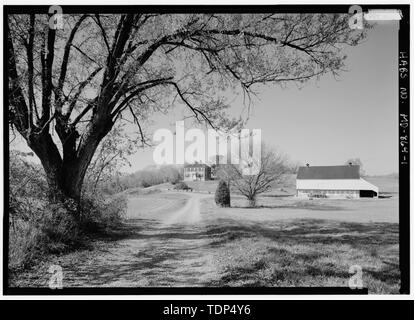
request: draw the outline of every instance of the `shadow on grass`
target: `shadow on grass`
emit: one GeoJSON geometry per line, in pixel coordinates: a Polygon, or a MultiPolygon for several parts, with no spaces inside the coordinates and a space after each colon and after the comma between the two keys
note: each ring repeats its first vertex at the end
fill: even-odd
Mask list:
{"type": "Polygon", "coordinates": [[[65,280],[66,286],[86,286],[90,287],[101,286],[114,286],[118,287],[139,286],[170,286],[207,285],[202,278],[205,264],[203,250],[208,251],[206,245],[195,240],[201,239],[199,235],[188,232],[182,233],[168,231],[162,228],[144,230],[152,234],[140,234],[140,231],[133,231],[129,229],[123,234],[124,238],[118,239],[108,251],[108,255],[101,255],[105,259],[93,258],[94,263],[88,263],[88,257],[76,262],[76,266],[66,266],[65,270],[72,270],[72,274],[67,276],[65,280]]]}
{"type": "MultiPolygon", "coordinates": [[[[364,275],[373,281],[375,286],[380,282],[387,292],[394,292],[398,286],[399,280],[398,252],[388,253],[380,250],[389,246],[399,245],[398,224],[388,223],[355,223],[308,219],[281,223],[240,225],[223,221],[219,224],[209,228],[208,233],[214,240],[211,245],[217,247],[224,246],[234,240],[250,238],[252,243],[256,242],[259,249],[265,250],[257,255],[243,257],[239,262],[231,264],[224,270],[220,278],[211,285],[218,286],[306,286],[310,285],[321,286],[331,283],[339,283],[346,286],[351,275],[348,269],[356,261],[360,261],[364,266],[364,275]]],[[[381,289],[375,287],[371,291],[376,292],[381,289]]],[[[228,254],[232,255],[231,249],[228,254]]]]}
{"type": "MultiPolygon", "coordinates": [[[[87,286],[172,286],[279,286],[310,285],[311,281],[318,278],[349,279],[349,271],[334,264],[337,261],[328,259],[336,247],[345,246],[356,249],[375,259],[380,260],[378,253],[381,247],[398,244],[398,224],[386,223],[356,223],[310,219],[261,223],[238,222],[234,219],[223,219],[214,220],[214,224],[174,225],[165,225],[154,219],[131,219],[102,239],[111,246],[110,253],[90,262],[92,258],[86,254],[82,261],[77,260],[73,267],[69,267],[73,274],[65,279],[67,286],[79,286],[79,282],[87,286]],[[206,268],[206,262],[212,254],[222,254],[238,241],[247,241],[246,248],[258,242],[265,253],[252,253],[256,260],[245,260],[228,265],[220,261],[219,272],[206,268]],[[325,244],[331,251],[324,251],[325,244]],[[301,250],[290,250],[297,247],[301,250]]],[[[386,283],[394,283],[398,281],[398,264],[389,259],[378,268],[373,266],[366,269],[366,274],[376,280],[386,283]]]]}
{"type": "Polygon", "coordinates": [[[206,233],[214,240],[214,244],[217,245],[236,239],[242,238],[263,237],[280,243],[293,241],[304,244],[317,243],[325,243],[330,244],[337,243],[358,246],[377,244],[381,244],[385,245],[398,243],[398,224],[388,223],[361,223],[339,222],[327,220],[313,219],[304,219],[288,222],[268,224],[264,225],[260,223],[244,224],[239,224],[233,220],[222,219],[216,224],[209,227],[206,233]]]}
{"type": "MultiPolygon", "coordinates": [[[[112,270],[120,278],[129,279],[132,270],[144,270],[142,275],[151,279],[156,279],[156,285],[196,283],[211,286],[231,286],[238,282],[245,286],[302,285],[307,279],[318,278],[349,279],[350,275],[347,270],[337,266],[334,260],[316,264],[319,259],[327,258],[336,253],[323,250],[324,246],[348,246],[380,261],[379,251],[381,247],[398,244],[398,224],[388,223],[355,223],[326,220],[308,219],[270,223],[241,223],[231,219],[218,219],[214,225],[198,226],[180,225],[166,226],[150,220],[138,220],[125,227],[127,238],[147,241],[153,244],[136,254],[133,260],[112,270]],[[292,252],[284,248],[269,247],[264,259],[246,265],[238,265],[227,267],[217,280],[209,282],[200,282],[197,265],[181,268],[176,267],[185,259],[197,258],[203,251],[208,252],[219,250],[235,241],[251,238],[253,242],[259,239],[265,239],[265,243],[273,244],[278,246],[295,247],[300,246],[309,248],[309,252],[292,252]],[[273,267],[268,278],[260,279],[260,272],[273,267]]],[[[397,283],[399,278],[398,263],[383,262],[383,266],[379,268],[367,268],[364,272],[374,279],[386,283],[397,283]]],[[[99,278],[114,278],[109,269],[100,271],[99,278]]]]}
{"type": "Polygon", "coordinates": [[[147,219],[135,219],[114,231],[106,240],[116,241],[126,239],[157,240],[161,241],[168,240],[174,241],[181,240],[194,240],[207,239],[209,246],[219,246],[241,238],[264,238],[281,243],[287,243],[293,241],[298,244],[310,244],[314,243],[329,244],[345,244],[357,247],[375,245],[385,245],[397,244],[399,240],[398,236],[399,228],[397,223],[359,223],[335,221],[319,219],[299,219],[290,221],[267,223],[241,223],[232,219],[218,219],[215,224],[210,224],[205,226],[195,225],[163,225],[155,220],[147,219]]]}
{"type": "Polygon", "coordinates": [[[338,206],[327,205],[323,204],[298,203],[293,203],[295,204],[287,205],[258,205],[253,207],[249,206],[232,206],[232,208],[245,209],[251,209],[251,210],[267,208],[268,209],[304,209],[308,210],[329,211],[338,211],[347,210],[346,208],[338,206]]]}

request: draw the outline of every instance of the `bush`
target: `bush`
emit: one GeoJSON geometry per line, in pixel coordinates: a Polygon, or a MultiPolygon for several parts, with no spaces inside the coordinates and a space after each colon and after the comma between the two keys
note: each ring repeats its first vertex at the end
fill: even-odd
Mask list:
{"type": "Polygon", "coordinates": [[[141,187],[146,188],[152,186],[152,184],[147,181],[142,181],[141,183],[141,187]]]}
{"type": "Polygon", "coordinates": [[[14,222],[13,227],[10,228],[9,233],[9,271],[14,271],[19,269],[23,269],[27,267],[39,256],[39,252],[35,249],[38,242],[39,234],[39,230],[27,221],[19,220],[18,222],[14,222]]]}
{"type": "Polygon", "coordinates": [[[120,225],[126,213],[127,205],[127,201],[126,197],[120,195],[106,199],[95,194],[94,197],[84,197],[81,204],[80,220],[80,227],[83,232],[88,234],[99,233],[106,233],[120,225]]]}
{"type": "Polygon", "coordinates": [[[79,225],[71,203],[66,202],[62,203],[50,203],[38,201],[37,205],[30,208],[21,204],[25,202],[25,198],[14,198],[14,205],[19,211],[18,216],[13,218],[9,229],[9,267],[10,271],[16,270],[29,267],[44,255],[50,253],[55,254],[67,251],[81,245],[81,235],[79,225]]]}
{"type": "Polygon", "coordinates": [[[76,204],[69,200],[62,203],[43,203],[37,207],[33,206],[31,209],[20,204],[26,200],[24,199],[14,198],[14,208],[19,210],[19,218],[12,220],[9,232],[9,270],[13,271],[26,268],[32,265],[43,256],[49,254],[57,254],[70,251],[78,248],[84,245],[89,235],[94,234],[104,234],[120,225],[126,211],[126,198],[120,196],[107,199],[95,195],[94,198],[84,198],[81,203],[80,209],[78,212],[76,204]]]}
{"type": "Polygon", "coordinates": [[[27,157],[11,152],[10,161],[9,228],[9,271],[13,272],[32,266],[37,260],[41,260],[44,255],[61,253],[76,249],[85,244],[88,234],[97,233],[106,233],[120,224],[126,211],[126,198],[121,196],[115,197],[105,197],[85,191],[80,206],[72,200],[53,203],[46,197],[47,191],[47,185],[43,170],[26,159],[27,157]]]}
{"type": "Polygon", "coordinates": [[[68,200],[62,203],[51,203],[46,205],[43,215],[38,224],[39,232],[37,241],[38,249],[46,253],[60,253],[68,250],[71,248],[79,246],[81,242],[80,227],[76,217],[77,216],[76,205],[73,200],[68,200]]]}
{"type": "Polygon", "coordinates": [[[176,183],[176,185],[174,187],[175,190],[192,190],[192,188],[191,188],[184,182],[178,182],[180,183],[176,183]]]}
{"type": "Polygon", "coordinates": [[[173,185],[175,185],[180,182],[180,177],[175,177],[177,178],[173,178],[168,181],[173,185]]]}
{"type": "Polygon", "coordinates": [[[216,204],[222,207],[230,207],[230,191],[228,186],[226,182],[222,180],[220,180],[215,193],[215,200],[216,204]]]}

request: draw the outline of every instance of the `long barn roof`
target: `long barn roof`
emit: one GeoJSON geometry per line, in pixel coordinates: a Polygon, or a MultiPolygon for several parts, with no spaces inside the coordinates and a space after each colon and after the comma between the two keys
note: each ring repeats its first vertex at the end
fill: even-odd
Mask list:
{"type": "Polygon", "coordinates": [[[360,172],[359,174],[360,167],[357,165],[344,165],[342,166],[318,166],[300,167],[298,171],[297,178],[298,180],[321,179],[360,179],[360,172]]]}
{"type": "Polygon", "coordinates": [[[359,179],[304,179],[296,181],[296,188],[306,190],[372,190],[378,193],[379,191],[378,187],[361,178],[359,179]]]}

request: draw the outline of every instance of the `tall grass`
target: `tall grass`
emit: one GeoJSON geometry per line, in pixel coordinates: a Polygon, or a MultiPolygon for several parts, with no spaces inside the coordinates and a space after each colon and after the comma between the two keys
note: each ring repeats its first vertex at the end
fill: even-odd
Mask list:
{"type": "Polygon", "coordinates": [[[26,156],[18,154],[11,154],[10,169],[9,226],[9,271],[13,273],[30,267],[50,254],[58,254],[76,249],[85,245],[92,234],[105,234],[120,224],[126,211],[126,199],[121,196],[115,196],[105,197],[99,194],[84,193],[79,207],[71,200],[53,203],[46,197],[47,191],[47,186],[42,168],[34,164],[26,156]]]}

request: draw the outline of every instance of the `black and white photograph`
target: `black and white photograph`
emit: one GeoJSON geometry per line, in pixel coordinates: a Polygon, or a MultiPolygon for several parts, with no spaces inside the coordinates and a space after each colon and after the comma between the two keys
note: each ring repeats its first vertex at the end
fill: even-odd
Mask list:
{"type": "Polygon", "coordinates": [[[396,295],[409,293],[409,241],[410,237],[409,180],[409,5],[215,5],[163,5],[103,6],[33,5],[3,6],[3,129],[4,192],[3,241],[3,293],[8,294],[190,294],[343,294],[396,295]]]}

